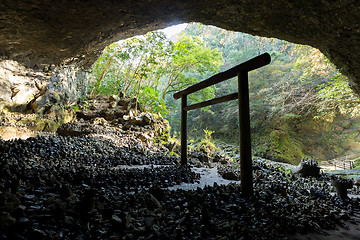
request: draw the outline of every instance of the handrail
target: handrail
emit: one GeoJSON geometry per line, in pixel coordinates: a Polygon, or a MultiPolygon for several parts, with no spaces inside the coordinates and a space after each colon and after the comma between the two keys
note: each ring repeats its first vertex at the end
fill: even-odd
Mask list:
{"type": "Polygon", "coordinates": [[[343,169],[343,170],[350,169],[350,170],[354,168],[354,160],[345,160],[341,162],[335,162],[337,161],[333,162],[333,164],[336,171],[336,168],[343,169]]]}
{"type": "Polygon", "coordinates": [[[187,112],[191,110],[232,100],[238,99],[239,109],[240,141],[240,166],[241,186],[244,196],[252,196],[253,190],[251,148],[250,125],[249,100],[248,83],[248,72],[264,66],[271,62],[271,58],[268,53],[264,53],[232,68],[226,71],[217,74],[207,79],[197,83],[172,95],[176,99],[181,98],[181,165],[187,165],[187,112]],[[187,95],[231,78],[237,76],[238,76],[238,92],[215,98],[188,106],[187,103],[187,95]]]}
{"type": "Polygon", "coordinates": [[[187,95],[213,85],[234,77],[236,77],[240,71],[244,71],[248,72],[269,64],[271,62],[271,58],[269,54],[267,53],[263,53],[265,54],[260,55],[249,60],[234,67],[223,72],[221,72],[207,79],[190,86],[185,89],[175,93],[173,96],[175,99],[179,99],[183,95],[187,95]]]}

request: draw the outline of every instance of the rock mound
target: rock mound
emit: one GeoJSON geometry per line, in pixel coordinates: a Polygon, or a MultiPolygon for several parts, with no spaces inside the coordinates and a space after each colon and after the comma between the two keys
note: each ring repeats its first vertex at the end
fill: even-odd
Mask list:
{"type": "Polygon", "coordinates": [[[320,169],[321,169],[316,160],[305,158],[303,158],[300,163],[296,168],[292,170],[293,174],[298,174],[302,176],[302,177],[306,177],[310,176],[314,177],[318,177],[320,173],[320,169]]]}

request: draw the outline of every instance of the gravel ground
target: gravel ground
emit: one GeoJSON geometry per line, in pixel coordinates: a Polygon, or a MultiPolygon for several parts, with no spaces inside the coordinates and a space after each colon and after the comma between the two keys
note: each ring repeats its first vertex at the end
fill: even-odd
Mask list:
{"type": "MultiPolygon", "coordinates": [[[[178,186],[187,186],[209,180],[212,176],[203,178],[203,172],[178,165],[178,158],[168,155],[164,148],[142,143],[137,137],[139,132],[115,130],[110,127],[97,127],[92,130],[87,135],[75,137],[66,137],[57,135],[41,136],[24,140],[0,141],[0,167],[1,171],[0,188],[0,239],[180,239],[287,239],[289,235],[295,234],[316,233],[325,236],[327,231],[343,225],[345,221],[356,222],[355,214],[360,213],[359,201],[355,198],[342,201],[333,194],[334,190],[330,183],[331,177],[323,174],[318,178],[303,178],[291,175],[284,167],[274,166],[266,162],[254,160],[254,195],[248,199],[242,195],[239,181],[225,181],[184,189],[178,186]]],[[[212,168],[208,171],[214,174],[232,172],[235,177],[239,176],[239,170],[235,165],[220,166],[217,173],[212,168]]]]}

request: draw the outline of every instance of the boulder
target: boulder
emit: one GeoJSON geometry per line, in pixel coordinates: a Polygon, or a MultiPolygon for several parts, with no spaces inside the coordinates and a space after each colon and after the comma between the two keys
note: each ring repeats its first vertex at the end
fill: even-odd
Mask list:
{"type": "Polygon", "coordinates": [[[155,122],[154,117],[153,115],[148,112],[144,112],[142,113],[141,113],[140,117],[142,118],[144,123],[147,125],[149,125],[155,122]]]}
{"type": "Polygon", "coordinates": [[[137,137],[138,139],[144,143],[149,144],[151,142],[152,138],[146,133],[139,133],[137,137]]]}
{"type": "Polygon", "coordinates": [[[98,115],[96,112],[88,110],[83,110],[85,111],[76,111],[76,116],[79,120],[81,118],[85,120],[90,120],[99,116],[98,115]]]}
{"type": "Polygon", "coordinates": [[[353,186],[353,181],[349,179],[339,178],[338,179],[334,179],[331,181],[332,187],[333,185],[336,189],[337,196],[341,199],[344,200],[348,198],[347,193],[347,189],[351,189],[353,186]]]}
{"type": "Polygon", "coordinates": [[[226,171],[221,175],[224,179],[229,180],[233,180],[237,181],[240,180],[240,176],[234,172],[232,171],[226,171]]]}
{"type": "Polygon", "coordinates": [[[201,162],[196,158],[190,158],[192,157],[188,158],[188,162],[190,166],[196,167],[201,168],[199,167],[204,167],[204,164],[201,162]]]}
{"type": "Polygon", "coordinates": [[[292,170],[292,172],[294,175],[298,174],[303,177],[309,177],[307,176],[314,177],[318,177],[320,173],[320,169],[321,169],[316,160],[306,158],[302,158],[301,162],[300,163],[297,167],[292,170]]]}
{"type": "Polygon", "coordinates": [[[114,120],[115,118],[116,120],[116,116],[114,112],[115,111],[112,111],[108,109],[104,110],[101,113],[101,114],[105,120],[110,121],[114,120]]]}
{"type": "Polygon", "coordinates": [[[74,66],[70,66],[54,67],[50,69],[35,69],[27,68],[16,61],[8,60],[0,60],[0,110],[5,106],[12,111],[32,113],[38,112],[41,108],[43,110],[39,113],[44,113],[44,110],[49,110],[54,105],[66,105],[75,103],[79,98],[86,94],[87,88],[87,73],[74,66]]]}
{"type": "Polygon", "coordinates": [[[170,152],[174,152],[180,154],[181,148],[180,141],[174,138],[175,139],[170,139],[164,143],[164,145],[170,152]]]}
{"type": "Polygon", "coordinates": [[[141,116],[135,116],[137,117],[133,117],[129,119],[129,122],[131,125],[144,126],[146,125],[146,123],[141,116]]]}
{"type": "Polygon", "coordinates": [[[109,102],[118,102],[120,99],[121,98],[117,95],[111,95],[109,98],[109,102]]]}
{"type": "Polygon", "coordinates": [[[23,112],[30,99],[33,99],[35,95],[39,92],[38,86],[43,84],[45,77],[39,74],[35,77],[33,71],[26,68],[22,65],[15,61],[5,60],[0,62],[0,105],[5,106],[12,110],[20,111],[23,112]]]}
{"type": "Polygon", "coordinates": [[[233,180],[237,181],[240,180],[241,176],[240,173],[240,169],[238,167],[230,165],[226,166],[218,166],[218,172],[221,177],[228,180],[233,180]]]}
{"type": "Polygon", "coordinates": [[[124,109],[128,110],[129,102],[130,101],[124,98],[122,98],[118,100],[118,106],[122,106],[124,109]]]}
{"type": "Polygon", "coordinates": [[[92,123],[96,125],[100,125],[105,126],[107,124],[107,120],[101,117],[96,117],[98,118],[94,118],[92,121],[92,123]]]}
{"type": "Polygon", "coordinates": [[[196,158],[201,162],[203,163],[207,163],[211,160],[210,159],[206,153],[199,151],[191,153],[191,157],[196,158]]]}
{"type": "Polygon", "coordinates": [[[212,161],[215,162],[220,162],[222,164],[227,164],[230,160],[230,158],[226,155],[223,153],[216,151],[213,157],[212,156],[212,161]]]}
{"type": "Polygon", "coordinates": [[[5,212],[2,212],[0,215],[0,229],[4,230],[15,225],[16,221],[16,219],[12,217],[9,213],[5,212]]]}
{"type": "Polygon", "coordinates": [[[90,134],[90,131],[82,129],[77,125],[69,123],[65,124],[64,124],[57,129],[57,133],[62,136],[70,136],[74,137],[86,135],[90,134]]]}
{"type": "Polygon", "coordinates": [[[354,184],[358,187],[360,187],[360,178],[356,180],[354,184]]]}

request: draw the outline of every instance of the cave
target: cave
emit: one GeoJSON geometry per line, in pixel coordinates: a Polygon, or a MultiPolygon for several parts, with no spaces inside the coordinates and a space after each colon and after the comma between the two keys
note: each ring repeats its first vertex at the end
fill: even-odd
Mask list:
{"type": "MultiPolygon", "coordinates": [[[[267,37],[273,37],[317,48],[347,76],[355,93],[360,94],[360,23],[360,5],[356,0],[312,1],[251,1],[247,0],[231,1],[162,1],[156,0],[122,1],[111,0],[43,1],[32,0],[26,1],[2,0],[0,6],[0,110],[6,109],[27,113],[27,117],[14,116],[9,120],[25,124],[37,120],[37,126],[30,126],[31,130],[42,130],[42,134],[9,141],[0,138],[1,166],[0,193],[0,239],[170,239],[229,239],[233,238],[256,239],[285,238],[294,233],[299,237],[310,231],[316,232],[315,238],[328,234],[323,231],[343,225],[344,221],[351,220],[351,231],[347,234],[355,239],[360,235],[356,225],[360,220],[352,215],[360,209],[357,199],[349,199],[343,191],[340,199],[321,190],[330,190],[332,180],[336,186],[343,184],[348,189],[354,188],[352,182],[324,177],[317,180],[297,177],[277,166],[268,166],[266,162],[258,161],[255,165],[255,193],[250,200],[241,195],[241,187],[237,184],[219,185],[186,191],[170,187],[174,183],[184,182],[190,185],[198,180],[200,173],[176,166],[174,156],[164,156],[161,148],[154,150],[150,143],[152,137],[164,137],[167,133],[168,127],[161,117],[144,114],[132,116],[131,109],[137,108],[137,102],[132,99],[120,103],[119,99],[102,99],[98,102],[92,102],[92,107],[99,108],[99,115],[85,113],[79,117],[54,104],[72,105],[85,95],[88,80],[87,71],[100,55],[105,47],[115,41],[181,23],[198,22],[240,32],[267,37]],[[53,114],[56,121],[35,119],[34,113],[53,114]],[[113,105],[114,113],[107,116],[101,108],[104,103],[113,105]],[[109,128],[109,122],[117,124],[117,114],[121,115],[123,128],[109,128]],[[69,123],[60,129],[58,125],[77,117],[83,119],[75,124],[69,123]],[[146,167],[134,170],[131,165],[151,165],[146,167]],[[59,128],[55,137],[51,131],[59,128]],[[152,165],[165,165],[158,168],[152,165]],[[314,205],[319,207],[313,212],[314,205]]],[[[239,180],[235,166],[221,168],[224,174],[239,180]]],[[[168,147],[173,148],[175,143],[168,142],[168,147]]],[[[18,131],[10,124],[7,129],[18,131]]]]}
{"type": "MultiPolygon", "coordinates": [[[[170,26],[174,24],[192,22],[198,22],[219,27],[230,30],[268,37],[274,37],[296,43],[305,44],[318,48],[338,67],[341,72],[349,77],[350,84],[356,93],[360,93],[359,83],[360,71],[358,56],[360,51],[358,42],[360,33],[358,21],[360,12],[358,1],[318,1],[314,2],[282,1],[273,2],[251,1],[225,1],[220,2],[212,1],[201,2],[187,1],[139,1],[135,3],[131,1],[64,1],[57,3],[50,1],[9,1],[0,2],[1,15],[0,28],[0,53],[3,69],[13,69],[9,72],[3,71],[3,78],[9,74],[24,75],[24,71],[21,67],[43,73],[53,71],[48,77],[52,76],[63,83],[57,87],[63,90],[61,102],[66,103],[72,102],[84,94],[83,86],[87,84],[84,73],[98,57],[106,46],[115,41],[170,26]],[[5,65],[4,60],[16,60],[21,66],[11,63],[5,65]]],[[[20,78],[14,83],[2,83],[1,102],[10,102],[17,89],[15,85],[25,80],[20,78]]],[[[24,100],[16,100],[17,105],[24,104],[24,100]]],[[[33,92],[38,90],[33,86],[33,92]]]]}
{"type": "Polygon", "coordinates": [[[358,56],[360,50],[359,44],[360,27],[358,22],[360,9],[358,2],[354,0],[342,1],[290,1],[265,2],[261,1],[162,1],[101,1],[64,1],[60,3],[51,1],[14,1],[6,0],[1,2],[0,53],[2,59],[9,59],[16,60],[31,68],[40,68],[44,65],[75,64],[80,65],[86,68],[94,62],[104,47],[117,40],[159,29],[178,23],[193,22],[201,22],[205,24],[217,26],[225,29],[287,40],[291,42],[310,45],[319,49],[337,65],[339,69],[351,79],[353,88],[359,93],[360,70],[358,56]]]}

